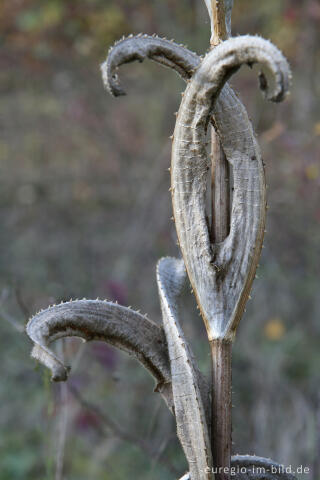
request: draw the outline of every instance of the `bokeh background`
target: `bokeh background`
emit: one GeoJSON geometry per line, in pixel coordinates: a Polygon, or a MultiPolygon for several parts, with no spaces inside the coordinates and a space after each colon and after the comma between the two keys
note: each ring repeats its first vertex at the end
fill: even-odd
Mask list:
{"type": "MultiPolygon", "coordinates": [[[[200,54],[208,49],[209,23],[203,1],[197,0],[2,0],[0,4],[0,89],[1,93],[0,182],[0,407],[0,480],[42,479],[71,480],[120,480],[131,478],[162,480],[179,477],[187,468],[175,432],[175,424],[158,394],[153,393],[153,380],[136,362],[110,346],[97,342],[84,346],[77,338],[57,343],[57,350],[73,368],[68,384],[51,384],[49,374],[29,357],[31,345],[23,330],[29,316],[52,303],[78,297],[113,299],[148,313],[150,318],[161,321],[155,278],[155,264],[162,255],[178,255],[169,194],[170,136],[184,83],[174,73],[150,62],[122,67],[121,74],[129,96],[113,100],[103,88],[99,67],[112,43],[125,33],[154,32],[185,44],[200,54]]],[[[311,468],[309,478],[320,480],[320,298],[319,294],[320,212],[320,115],[319,94],[320,52],[319,48],[320,2],[315,0],[269,0],[265,2],[234,0],[233,34],[256,33],[270,39],[284,51],[292,66],[294,80],[291,97],[282,105],[267,104],[258,91],[256,74],[244,68],[231,81],[247,107],[258,134],[267,168],[269,206],[266,240],[257,279],[234,346],[233,379],[233,425],[234,452],[269,456],[296,469],[299,464],[311,468]]],[[[184,328],[203,371],[209,373],[209,352],[201,319],[197,316],[194,299],[186,294],[183,300],[184,328]]]]}

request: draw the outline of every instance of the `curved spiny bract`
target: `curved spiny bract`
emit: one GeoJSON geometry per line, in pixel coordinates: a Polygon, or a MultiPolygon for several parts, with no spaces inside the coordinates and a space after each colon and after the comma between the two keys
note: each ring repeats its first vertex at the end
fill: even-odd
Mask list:
{"type": "Polygon", "coordinates": [[[70,336],[79,336],[87,341],[94,340],[102,340],[123,350],[139,360],[157,381],[156,390],[162,394],[170,410],[172,410],[172,398],[171,377],[167,346],[164,331],[156,324],[139,313],[127,308],[111,302],[96,300],[78,300],[64,303],[50,307],[34,316],[28,323],[26,329],[28,335],[35,344],[31,355],[38,360],[52,371],[52,379],[56,381],[63,381],[67,379],[69,369],[63,363],[48,346],[53,341],[60,338],[70,336]]]}
{"type": "Polygon", "coordinates": [[[101,65],[101,69],[104,83],[112,95],[117,96],[125,95],[125,92],[119,83],[118,77],[116,73],[117,68],[123,64],[135,61],[141,62],[147,58],[164,65],[175,70],[182,78],[187,79],[191,77],[194,71],[200,63],[200,59],[197,55],[186,48],[171,41],[155,36],[140,35],[129,37],[119,41],[109,50],[107,60],[101,65]]]}
{"type": "Polygon", "coordinates": [[[220,338],[232,340],[250,291],[261,250],[264,233],[266,200],[264,171],[259,147],[245,109],[236,96],[225,82],[242,64],[262,63],[272,72],[275,82],[271,90],[264,78],[261,86],[270,100],[281,101],[287,93],[290,76],[288,64],[280,51],[269,42],[258,37],[244,36],[227,40],[209,52],[189,82],[181,103],[175,127],[172,151],[171,186],[174,216],[180,246],[194,292],[208,331],[209,340],[220,338]],[[233,168],[234,189],[231,216],[230,235],[220,244],[210,244],[205,211],[207,182],[209,165],[204,144],[207,126],[211,113],[227,159],[233,168]]]}
{"type": "Polygon", "coordinates": [[[163,317],[163,324],[167,340],[171,369],[172,389],[178,436],[186,456],[189,466],[192,480],[211,480],[215,477],[211,472],[207,473],[207,468],[213,466],[209,434],[204,405],[201,397],[199,381],[199,374],[190,348],[185,338],[179,322],[178,309],[178,298],[185,282],[186,274],[184,263],[182,259],[178,259],[166,257],[160,260],[157,267],[157,281],[163,317]]]}
{"type": "MultiPolygon", "coordinates": [[[[279,464],[268,458],[246,455],[236,455],[231,457],[231,467],[233,472],[230,478],[237,480],[295,480],[295,476],[289,473],[286,473],[283,465],[279,464]]],[[[191,480],[192,478],[188,472],[179,480],[191,480]]]]}

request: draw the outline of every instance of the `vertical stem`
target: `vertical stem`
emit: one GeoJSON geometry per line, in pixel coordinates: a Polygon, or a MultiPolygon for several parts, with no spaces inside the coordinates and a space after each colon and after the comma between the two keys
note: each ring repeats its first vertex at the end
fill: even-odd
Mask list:
{"type": "Polygon", "coordinates": [[[229,233],[230,219],[230,185],[229,187],[230,178],[229,165],[221,146],[219,138],[213,127],[212,126],[211,135],[212,174],[211,190],[212,194],[212,215],[211,238],[212,243],[220,243],[226,238],[229,233]]]}
{"type": "Polygon", "coordinates": [[[211,0],[212,21],[213,25],[212,26],[212,36],[210,42],[212,46],[216,46],[223,40],[227,39],[227,33],[225,15],[225,9],[224,0],[211,0]]]}
{"type": "MultiPolygon", "coordinates": [[[[211,439],[213,460],[216,469],[215,480],[229,480],[232,442],[232,392],[231,388],[232,374],[232,343],[222,339],[218,339],[211,342],[212,367],[212,435],[211,439]]],[[[211,184],[212,198],[212,216],[211,237],[212,243],[220,243],[229,235],[230,220],[230,175],[229,166],[216,132],[212,126],[211,134],[212,178],[211,184]]],[[[211,10],[210,14],[212,23],[211,47],[213,48],[227,38],[225,2],[230,0],[211,0],[211,10]]]]}
{"type": "Polygon", "coordinates": [[[229,480],[230,476],[230,468],[232,440],[231,436],[232,424],[231,409],[232,411],[232,394],[231,390],[232,370],[232,342],[221,339],[211,341],[213,391],[212,400],[212,452],[215,471],[215,480],[229,480]]]}
{"type": "MultiPolygon", "coordinates": [[[[216,132],[212,126],[211,132],[212,178],[211,186],[212,198],[212,217],[211,236],[212,242],[218,243],[223,241],[227,236],[229,232],[230,214],[230,194],[229,185],[230,177],[229,166],[216,132]]],[[[230,0],[206,0],[207,6],[210,5],[209,11],[212,23],[211,27],[212,31],[211,41],[211,49],[227,38],[226,15],[225,2],[230,3],[230,0]]]]}

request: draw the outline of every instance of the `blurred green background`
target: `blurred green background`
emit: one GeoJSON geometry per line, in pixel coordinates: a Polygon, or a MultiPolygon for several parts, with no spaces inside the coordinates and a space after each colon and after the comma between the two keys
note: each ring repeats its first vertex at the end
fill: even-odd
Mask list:
{"type": "MultiPolygon", "coordinates": [[[[52,303],[78,297],[113,299],[148,313],[155,321],[161,321],[155,278],[155,263],[163,255],[178,255],[169,194],[170,136],[184,83],[174,73],[150,62],[122,67],[121,74],[129,96],[113,100],[103,88],[99,67],[112,43],[123,34],[145,32],[170,37],[201,54],[208,49],[209,23],[202,0],[2,0],[0,4],[0,89],[1,93],[0,182],[0,358],[0,480],[40,479],[73,480],[120,480],[131,478],[162,480],[179,477],[187,467],[176,436],[174,422],[158,394],[153,393],[153,380],[138,364],[113,348],[98,342],[84,346],[77,338],[58,343],[56,347],[73,369],[68,384],[51,385],[48,373],[30,358],[31,344],[22,330],[29,316],[52,303]]],[[[319,293],[320,207],[320,113],[319,94],[320,52],[319,48],[320,2],[315,0],[270,0],[266,2],[234,0],[233,34],[256,33],[270,39],[284,51],[292,66],[294,81],[291,96],[282,106],[267,104],[258,91],[256,75],[244,67],[230,82],[241,95],[256,129],[267,166],[269,209],[265,245],[251,301],[239,329],[233,356],[233,425],[234,452],[269,456],[282,463],[307,466],[312,471],[308,478],[320,480],[320,298],[319,293]]],[[[184,328],[204,372],[209,372],[210,358],[204,330],[191,296],[183,298],[184,328]]]]}

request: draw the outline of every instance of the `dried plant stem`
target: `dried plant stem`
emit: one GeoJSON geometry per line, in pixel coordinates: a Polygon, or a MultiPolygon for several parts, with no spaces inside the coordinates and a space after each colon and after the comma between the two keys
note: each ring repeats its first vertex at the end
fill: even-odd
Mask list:
{"type": "Polygon", "coordinates": [[[211,0],[212,20],[213,24],[213,28],[211,40],[211,45],[214,46],[219,44],[223,40],[227,39],[226,21],[225,16],[225,10],[224,1],[215,0],[211,0]]]}
{"type": "MultiPolygon", "coordinates": [[[[212,370],[212,426],[211,445],[214,467],[221,467],[221,474],[218,469],[215,476],[216,480],[229,480],[230,476],[230,470],[232,439],[232,348],[232,342],[221,340],[213,340],[211,344],[212,370]]],[[[212,218],[211,239],[212,243],[220,243],[226,238],[229,232],[230,224],[230,172],[228,162],[222,148],[220,140],[214,128],[215,127],[211,127],[211,163],[212,179],[211,183],[212,199],[212,218]]]]}
{"type": "Polygon", "coordinates": [[[229,232],[230,224],[230,197],[229,193],[230,185],[229,186],[230,178],[229,165],[220,143],[220,139],[212,126],[211,139],[212,165],[212,180],[211,184],[212,200],[212,216],[211,239],[212,243],[220,243],[226,238],[229,232]]]}
{"type": "MultiPolygon", "coordinates": [[[[230,470],[232,439],[232,341],[214,340],[211,344],[212,368],[212,429],[211,444],[214,465],[222,470],[216,474],[216,480],[230,480],[230,470]]],[[[218,135],[212,125],[211,130],[211,167],[212,177],[211,181],[212,201],[212,215],[211,238],[212,243],[220,243],[228,236],[230,225],[230,173],[229,166],[218,135]]],[[[213,48],[227,38],[224,3],[216,0],[211,0],[213,19],[213,29],[210,43],[213,48]]]]}
{"type": "Polygon", "coordinates": [[[217,472],[215,475],[215,480],[228,480],[230,477],[230,468],[232,440],[231,436],[232,426],[232,418],[231,414],[232,408],[232,393],[231,389],[232,371],[231,358],[232,360],[232,342],[222,339],[210,341],[212,358],[212,382],[213,386],[212,399],[212,447],[213,461],[217,472]]]}
{"type": "MultiPolygon", "coordinates": [[[[221,474],[218,469],[215,476],[216,480],[229,480],[230,476],[231,449],[232,447],[232,342],[218,339],[211,342],[212,372],[212,448],[213,461],[216,468],[221,467],[221,474]]],[[[212,156],[212,243],[220,243],[226,238],[229,232],[230,220],[230,204],[229,187],[230,175],[228,162],[221,146],[220,139],[212,126],[211,140],[212,156]]]]}
{"type": "MultiPolygon", "coordinates": [[[[230,175],[228,162],[222,148],[220,140],[213,126],[211,129],[211,148],[212,170],[212,182],[211,186],[212,194],[212,243],[220,243],[226,238],[229,232],[230,216],[230,200],[229,189],[230,175]]],[[[212,30],[212,34],[210,42],[212,48],[213,48],[228,37],[226,26],[226,15],[224,1],[215,0],[211,0],[212,30]]]]}
{"type": "MultiPolygon", "coordinates": [[[[103,340],[131,354],[147,368],[157,381],[156,390],[161,392],[170,410],[175,414],[178,435],[188,461],[190,472],[182,478],[186,480],[213,480],[214,472],[210,467],[218,467],[217,480],[229,480],[231,457],[231,366],[232,342],[250,292],[263,242],[266,206],[264,169],[260,151],[245,109],[226,81],[244,64],[260,63],[269,69],[274,78],[271,89],[264,74],[260,74],[260,88],[271,101],[281,101],[287,93],[290,82],[290,72],[287,62],[279,50],[268,41],[248,35],[227,40],[216,46],[202,60],[185,48],[165,39],[139,34],[120,41],[111,49],[107,61],[102,67],[105,83],[115,96],[126,94],[119,84],[115,69],[122,64],[148,58],[174,69],[185,79],[191,78],[182,98],[172,139],[171,189],[174,218],[183,259],[164,258],[158,263],[157,278],[163,316],[163,328],[152,322],[138,312],[111,302],[83,299],[52,306],[34,316],[28,323],[26,330],[34,345],[32,356],[51,369],[53,381],[67,380],[69,369],[49,347],[50,343],[66,336],[78,336],[87,340],[103,340]],[[210,415],[210,397],[207,384],[200,373],[179,323],[178,298],[182,290],[187,273],[201,313],[206,326],[212,354],[212,430],[210,415]],[[214,239],[210,238],[206,212],[206,191],[209,168],[205,144],[208,124],[211,118],[218,135],[213,140],[215,198],[214,207],[214,239]],[[232,209],[229,214],[229,190],[226,180],[228,173],[222,149],[232,169],[233,186],[232,209]]],[[[257,480],[262,476],[255,472],[253,467],[262,465],[272,469],[274,461],[257,457],[237,456],[232,458],[232,465],[245,466],[250,469],[244,476],[257,480]]],[[[212,9],[223,5],[227,21],[226,30],[230,31],[232,0],[206,1],[211,18],[216,18],[212,9]]],[[[128,441],[133,438],[106,417],[106,424],[128,441]]],[[[271,471],[262,478],[284,478],[292,480],[291,476],[271,471]]],[[[141,440],[139,446],[149,453],[148,442],[141,440]]]]}

